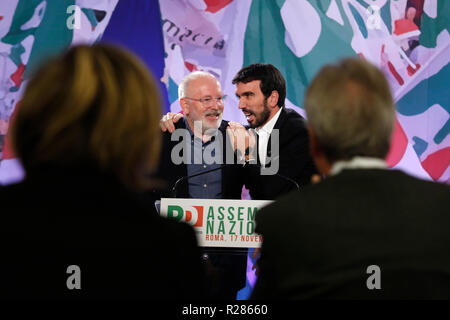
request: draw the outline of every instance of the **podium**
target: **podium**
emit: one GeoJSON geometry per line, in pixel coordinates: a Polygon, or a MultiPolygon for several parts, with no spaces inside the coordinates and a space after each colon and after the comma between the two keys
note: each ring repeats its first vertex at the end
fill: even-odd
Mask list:
{"type": "Polygon", "coordinates": [[[172,219],[185,222],[189,224],[194,228],[199,246],[210,249],[217,248],[231,248],[242,249],[255,248],[260,248],[262,241],[262,236],[255,233],[255,223],[254,219],[259,209],[273,202],[269,200],[237,200],[215,199],[194,199],[172,198],[162,198],[160,204],[160,215],[172,219]]]}

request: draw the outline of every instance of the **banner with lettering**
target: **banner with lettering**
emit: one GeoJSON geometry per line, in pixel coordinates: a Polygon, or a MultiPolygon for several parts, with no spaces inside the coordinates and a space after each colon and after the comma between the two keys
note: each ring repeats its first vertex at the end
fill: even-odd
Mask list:
{"type": "Polygon", "coordinates": [[[160,215],[179,221],[186,222],[193,226],[196,233],[199,246],[204,247],[223,247],[246,248],[260,248],[262,241],[262,237],[255,233],[255,222],[254,220],[257,210],[271,203],[273,201],[263,200],[233,200],[211,199],[187,199],[161,198],[160,215]]]}

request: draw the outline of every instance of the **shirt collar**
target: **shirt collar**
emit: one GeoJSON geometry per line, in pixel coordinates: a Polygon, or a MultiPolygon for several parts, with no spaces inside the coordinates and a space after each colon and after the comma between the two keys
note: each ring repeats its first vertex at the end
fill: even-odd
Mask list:
{"type": "Polygon", "coordinates": [[[334,163],[331,170],[330,175],[335,175],[339,173],[345,169],[386,169],[387,166],[384,160],[377,158],[356,156],[350,160],[340,161],[334,163]]]}
{"type": "Polygon", "coordinates": [[[270,135],[281,113],[282,108],[281,107],[272,119],[271,119],[265,124],[261,127],[260,128],[256,128],[255,131],[258,135],[263,132],[270,135]]]}

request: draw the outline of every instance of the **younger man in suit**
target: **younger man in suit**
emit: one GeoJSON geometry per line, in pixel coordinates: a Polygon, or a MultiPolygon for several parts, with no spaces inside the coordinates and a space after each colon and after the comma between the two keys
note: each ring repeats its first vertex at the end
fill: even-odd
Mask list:
{"type": "MultiPolygon", "coordinates": [[[[256,63],[243,68],[235,75],[233,82],[236,86],[236,95],[239,99],[239,108],[245,115],[250,128],[254,129],[258,141],[255,152],[258,160],[256,165],[248,165],[245,183],[250,192],[252,199],[274,199],[296,188],[292,182],[279,176],[289,177],[302,187],[310,183],[311,177],[317,171],[309,154],[308,135],[303,117],[293,110],[285,108],[286,86],[284,78],[279,70],[270,64],[256,63]],[[265,175],[261,166],[267,170],[265,175]]],[[[241,126],[234,123],[230,123],[231,128],[241,126]]]]}

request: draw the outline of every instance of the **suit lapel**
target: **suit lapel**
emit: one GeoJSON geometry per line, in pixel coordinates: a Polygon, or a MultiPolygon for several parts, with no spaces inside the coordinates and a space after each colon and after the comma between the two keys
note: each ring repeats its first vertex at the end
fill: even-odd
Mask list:
{"type": "MultiPolygon", "coordinates": [[[[277,129],[279,130],[284,124],[287,118],[287,113],[284,107],[282,107],[281,110],[280,115],[275,124],[273,129],[277,129]]],[[[271,145],[272,133],[269,137],[268,142],[266,155],[266,159],[270,159],[271,155],[271,145]]],[[[279,133],[280,143],[281,139],[281,133],[282,131],[280,129],[279,133]]]]}

